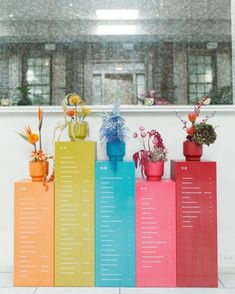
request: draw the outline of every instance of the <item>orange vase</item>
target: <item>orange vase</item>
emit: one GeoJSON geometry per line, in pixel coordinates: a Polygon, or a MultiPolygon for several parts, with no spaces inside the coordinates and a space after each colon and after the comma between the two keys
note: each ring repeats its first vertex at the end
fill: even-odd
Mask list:
{"type": "Polygon", "coordinates": [[[48,173],[48,161],[44,160],[46,161],[31,161],[29,162],[29,166],[30,176],[32,177],[32,181],[35,182],[42,182],[45,177],[47,177],[48,173]]]}

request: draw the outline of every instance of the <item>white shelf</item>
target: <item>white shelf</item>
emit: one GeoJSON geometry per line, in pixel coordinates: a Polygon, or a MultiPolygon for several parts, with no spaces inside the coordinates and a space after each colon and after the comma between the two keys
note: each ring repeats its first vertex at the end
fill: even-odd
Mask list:
{"type": "MultiPolygon", "coordinates": [[[[121,113],[156,113],[185,112],[193,111],[193,105],[158,105],[154,106],[132,105],[121,105],[121,113]]],[[[38,108],[37,106],[10,106],[6,107],[0,106],[0,114],[29,113],[33,113],[37,112],[38,108]]],[[[204,112],[235,112],[235,105],[210,105],[205,107],[201,110],[204,112]]],[[[90,105],[90,110],[91,108],[92,113],[96,113],[109,112],[112,110],[113,106],[111,105],[90,105]]],[[[62,113],[62,106],[42,106],[45,113],[62,113]]]]}

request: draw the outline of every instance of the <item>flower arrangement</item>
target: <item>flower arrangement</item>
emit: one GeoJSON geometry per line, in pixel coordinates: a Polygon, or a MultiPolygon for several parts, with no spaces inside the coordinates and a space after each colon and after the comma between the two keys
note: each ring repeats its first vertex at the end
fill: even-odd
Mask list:
{"type": "Polygon", "coordinates": [[[106,143],[106,152],[109,159],[112,162],[113,170],[116,171],[117,163],[118,161],[122,161],[126,151],[125,142],[127,138],[128,129],[126,126],[125,119],[121,117],[120,112],[120,104],[116,102],[114,105],[112,112],[110,114],[106,114],[103,116],[103,120],[102,125],[100,129],[100,139],[102,143],[106,143]]]}
{"type": "Polygon", "coordinates": [[[166,149],[161,136],[159,132],[158,133],[155,129],[146,132],[144,127],[139,127],[139,135],[136,131],[133,136],[136,139],[138,139],[142,147],[142,149],[138,151],[133,155],[133,159],[135,163],[135,165],[136,169],[140,165],[142,177],[144,177],[145,171],[146,171],[146,167],[148,162],[165,162],[167,159],[167,149],[166,149]]]}
{"type": "Polygon", "coordinates": [[[90,113],[90,109],[85,106],[84,107],[84,103],[82,99],[79,95],[75,93],[71,93],[66,96],[62,103],[63,110],[64,110],[65,119],[67,122],[67,118],[70,118],[70,121],[78,121],[83,122],[85,119],[90,113]]]}
{"type": "Polygon", "coordinates": [[[90,115],[90,109],[84,105],[84,103],[81,97],[76,93],[69,93],[62,102],[62,106],[64,115],[64,122],[59,122],[55,128],[54,131],[53,142],[55,138],[57,130],[59,130],[58,142],[64,130],[68,127],[69,127],[69,137],[70,137],[72,141],[76,141],[78,139],[83,139],[87,136],[88,130],[88,125],[86,121],[85,120],[86,117],[90,115]]]}
{"type": "Polygon", "coordinates": [[[33,145],[34,150],[32,151],[31,160],[34,161],[42,161],[47,160],[47,156],[44,153],[42,149],[42,139],[41,134],[43,119],[43,111],[39,106],[38,111],[38,134],[32,132],[32,130],[30,126],[26,126],[24,130],[24,133],[17,132],[23,139],[32,145],[33,145]],[[37,147],[37,143],[39,143],[39,147],[37,147]]]}
{"type": "Polygon", "coordinates": [[[212,115],[206,115],[205,118],[198,122],[198,118],[202,107],[208,104],[208,97],[204,96],[198,103],[194,105],[194,111],[189,113],[188,115],[188,119],[187,121],[181,118],[181,116],[176,113],[183,125],[183,129],[186,130],[187,135],[186,138],[186,142],[194,142],[198,144],[204,144],[209,146],[210,144],[214,143],[217,137],[215,130],[215,127],[207,123],[208,119],[214,116],[215,112],[212,113],[212,115]]]}
{"type": "MultiPolygon", "coordinates": [[[[37,178],[35,181],[42,181],[46,187],[47,189],[46,181],[47,183],[48,167],[48,162],[47,160],[52,158],[54,157],[48,157],[44,152],[42,149],[42,138],[41,134],[43,121],[43,111],[39,106],[38,111],[38,134],[33,132],[30,126],[29,125],[25,127],[24,132],[24,133],[17,132],[20,136],[22,138],[27,142],[33,145],[33,150],[31,154],[30,161],[30,168],[31,168],[30,172],[34,182],[34,177],[35,178],[37,178]],[[35,164],[39,164],[39,170],[36,171],[37,174],[35,176],[35,164]],[[31,171],[32,170],[31,165],[32,167],[34,163],[33,171],[33,176],[31,171]]],[[[52,175],[48,181],[52,181],[54,178],[54,171],[52,175]]]]}
{"type": "Polygon", "coordinates": [[[102,125],[100,129],[100,136],[101,142],[125,142],[127,138],[127,134],[128,130],[125,123],[125,119],[121,117],[120,112],[120,106],[119,104],[115,104],[111,113],[110,114],[106,114],[103,116],[103,120],[102,125]]]}

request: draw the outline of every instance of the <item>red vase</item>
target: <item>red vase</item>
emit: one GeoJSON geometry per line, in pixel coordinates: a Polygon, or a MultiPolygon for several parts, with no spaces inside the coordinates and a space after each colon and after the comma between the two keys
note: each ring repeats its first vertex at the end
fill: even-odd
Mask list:
{"type": "Polygon", "coordinates": [[[146,166],[145,172],[148,181],[160,181],[163,175],[164,171],[164,161],[159,161],[161,162],[148,162],[146,166]]]}
{"type": "Polygon", "coordinates": [[[203,152],[203,148],[202,144],[199,144],[195,142],[189,142],[185,141],[184,143],[183,141],[183,153],[186,159],[186,161],[200,161],[203,152]]]}

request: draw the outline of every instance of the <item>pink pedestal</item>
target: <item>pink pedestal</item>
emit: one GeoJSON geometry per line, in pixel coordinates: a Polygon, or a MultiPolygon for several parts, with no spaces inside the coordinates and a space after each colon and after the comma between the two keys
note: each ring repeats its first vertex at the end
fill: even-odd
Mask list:
{"type": "Polygon", "coordinates": [[[177,285],[180,287],[217,287],[218,282],[217,263],[217,225],[216,202],[216,163],[213,162],[171,161],[171,176],[176,182],[176,198],[177,228],[177,285]]]}
{"type": "Polygon", "coordinates": [[[175,185],[174,181],[168,180],[157,182],[140,180],[136,182],[136,287],[176,287],[176,223],[175,200],[175,185]]]}

